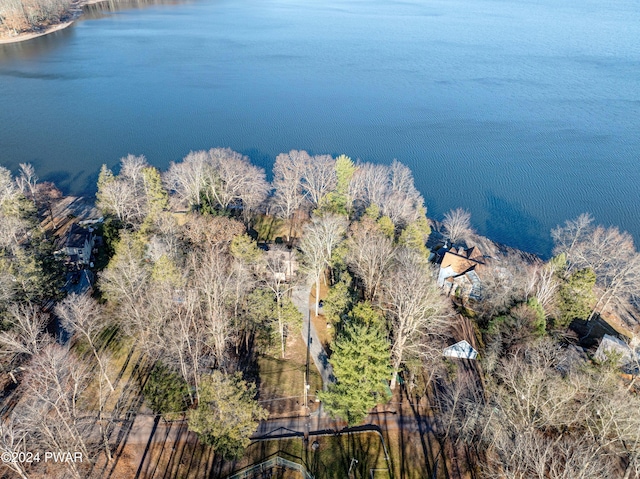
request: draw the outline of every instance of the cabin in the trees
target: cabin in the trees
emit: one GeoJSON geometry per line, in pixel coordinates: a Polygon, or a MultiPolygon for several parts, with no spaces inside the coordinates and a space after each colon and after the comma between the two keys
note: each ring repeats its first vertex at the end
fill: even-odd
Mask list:
{"type": "Polygon", "coordinates": [[[90,263],[91,254],[95,239],[93,233],[89,230],[74,223],[69,230],[66,240],[64,250],[65,254],[69,256],[71,262],[80,265],[86,265],[90,263]]]}
{"type": "Polygon", "coordinates": [[[477,301],[481,299],[481,280],[482,268],[485,267],[485,260],[483,255],[477,247],[466,248],[453,246],[450,248],[445,247],[440,250],[440,267],[438,277],[438,285],[445,290],[448,295],[455,294],[463,298],[469,298],[477,301]]]}

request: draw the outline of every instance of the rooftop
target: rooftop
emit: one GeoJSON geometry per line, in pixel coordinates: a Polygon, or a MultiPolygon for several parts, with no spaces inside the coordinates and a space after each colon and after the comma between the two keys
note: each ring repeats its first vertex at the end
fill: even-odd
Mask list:
{"type": "Polygon", "coordinates": [[[467,359],[476,359],[478,354],[478,353],[466,340],[462,340],[444,349],[443,354],[444,356],[449,357],[467,359]]]}
{"type": "Polygon", "coordinates": [[[86,240],[89,240],[91,233],[86,229],[80,226],[75,222],[71,227],[67,236],[66,247],[71,248],[83,248],[86,240]]]}
{"type": "Polygon", "coordinates": [[[451,267],[456,274],[462,274],[480,265],[484,265],[484,258],[477,248],[471,248],[468,250],[452,248],[452,249],[444,254],[441,264],[441,268],[451,267]]]}

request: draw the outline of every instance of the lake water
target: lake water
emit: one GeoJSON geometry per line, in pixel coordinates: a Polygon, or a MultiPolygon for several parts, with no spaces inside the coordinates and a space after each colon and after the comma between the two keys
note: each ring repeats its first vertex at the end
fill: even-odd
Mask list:
{"type": "Polygon", "coordinates": [[[151,163],[163,168],[194,150],[228,145],[269,170],[277,153],[303,148],[313,153],[345,154],[368,161],[390,162],[394,157],[412,167],[431,216],[439,219],[445,211],[460,206],[470,209],[476,229],[493,239],[543,254],[550,253],[549,229],[587,210],[601,223],[618,225],[640,238],[640,5],[636,0],[609,2],[589,0],[438,0],[434,1],[320,0],[195,0],[189,3],[147,5],[110,11],[108,6],[92,7],[88,15],[67,30],[24,43],[0,47],[0,163],[14,169],[21,162],[33,162],[42,178],[53,180],[69,192],[92,191],[100,164],[115,165],[126,153],[145,154],[151,163]]]}

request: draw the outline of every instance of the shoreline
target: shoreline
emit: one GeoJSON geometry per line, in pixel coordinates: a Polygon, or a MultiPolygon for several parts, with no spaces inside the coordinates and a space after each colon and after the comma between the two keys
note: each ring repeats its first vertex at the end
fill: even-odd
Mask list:
{"type": "Polygon", "coordinates": [[[82,16],[82,9],[84,6],[102,3],[109,0],[87,0],[87,1],[78,1],[71,12],[71,18],[61,23],[51,25],[40,31],[25,32],[14,36],[7,36],[9,37],[0,36],[0,45],[13,44],[30,40],[50,34],[67,28],[82,16]]]}
{"type": "Polygon", "coordinates": [[[77,18],[73,18],[72,20],[69,20],[63,23],[56,24],[48,27],[45,30],[36,32],[27,32],[19,34],[15,36],[5,37],[0,37],[0,45],[18,43],[36,38],[50,34],[64,29],[70,26],[74,23],[77,18]]]}

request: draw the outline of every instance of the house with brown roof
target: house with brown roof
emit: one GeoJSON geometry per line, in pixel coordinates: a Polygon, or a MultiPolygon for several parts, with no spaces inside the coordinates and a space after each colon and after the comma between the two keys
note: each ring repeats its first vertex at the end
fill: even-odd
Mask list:
{"type": "Polygon", "coordinates": [[[468,249],[453,246],[442,255],[437,283],[440,287],[444,288],[447,294],[457,294],[462,297],[478,300],[481,300],[481,274],[482,270],[485,266],[485,257],[476,246],[468,249]]]}

